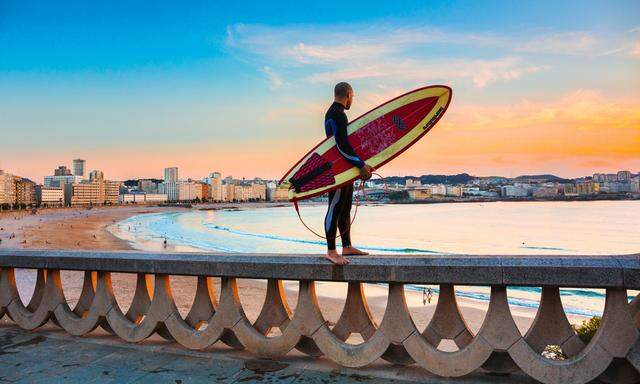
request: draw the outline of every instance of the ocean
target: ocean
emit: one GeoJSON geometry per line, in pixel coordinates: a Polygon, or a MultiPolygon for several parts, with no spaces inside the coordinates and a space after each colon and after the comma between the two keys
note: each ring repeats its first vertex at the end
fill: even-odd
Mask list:
{"type": "MultiPolygon", "coordinates": [[[[405,205],[371,204],[360,206],[352,230],[352,240],[355,246],[376,254],[452,254],[456,253],[506,255],[604,255],[638,253],[640,248],[640,201],[587,201],[583,202],[507,202],[420,204],[405,205]]],[[[117,236],[129,241],[139,250],[160,250],[164,238],[174,250],[194,251],[284,253],[321,253],[325,251],[325,242],[309,232],[299,221],[292,207],[263,208],[173,212],[135,216],[113,225],[110,229],[117,236]]],[[[593,289],[562,289],[562,298],[566,313],[581,316],[601,315],[604,306],[604,291],[593,289]]],[[[509,287],[510,305],[534,308],[538,306],[540,287],[509,287]]],[[[302,216],[308,225],[321,233],[326,208],[321,205],[301,207],[302,216]]],[[[481,301],[488,301],[489,291],[487,287],[455,287],[458,296],[481,301]]],[[[424,286],[406,286],[410,290],[423,290],[424,286]]],[[[432,288],[437,295],[437,287],[432,288]]]]}

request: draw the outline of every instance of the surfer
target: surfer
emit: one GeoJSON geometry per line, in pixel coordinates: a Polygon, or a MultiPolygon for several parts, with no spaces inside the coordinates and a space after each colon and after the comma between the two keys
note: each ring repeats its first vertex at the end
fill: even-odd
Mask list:
{"type": "MultiPolygon", "coordinates": [[[[332,263],[339,265],[348,264],[348,260],[343,256],[354,255],[364,255],[368,254],[352,246],[350,236],[350,216],[354,188],[352,182],[328,193],[328,208],[324,224],[328,250],[326,256],[332,263]],[[342,245],[342,255],[338,254],[336,247],[336,236],[339,228],[342,245]]],[[[325,115],[325,132],[327,137],[334,136],[337,149],[344,158],[360,170],[360,176],[362,180],[368,180],[372,177],[373,168],[362,161],[349,142],[347,130],[348,120],[344,111],[349,109],[352,103],[354,95],[353,89],[347,82],[341,82],[334,87],[334,101],[325,115]]]]}

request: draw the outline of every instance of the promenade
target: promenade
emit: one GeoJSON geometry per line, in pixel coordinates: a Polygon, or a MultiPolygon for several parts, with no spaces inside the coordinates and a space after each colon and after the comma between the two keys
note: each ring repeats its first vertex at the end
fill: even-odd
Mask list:
{"type": "MultiPolygon", "coordinates": [[[[461,382],[482,382],[489,372],[494,377],[509,377],[511,383],[525,376],[549,384],[580,384],[597,379],[607,383],[636,383],[640,377],[640,335],[637,328],[639,299],[628,302],[627,290],[640,289],[640,255],[602,256],[496,256],[450,255],[358,257],[345,267],[334,267],[320,257],[294,255],[183,253],[105,252],[1,249],[0,254],[0,315],[23,330],[41,330],[32,334],[3,327],[6,355],[15,357],[18,367],[52,366],[53,371],[74,363],[74,344],[39,333],[53,326],[58,331],[81,337],[83,343],[90,337],[128,342],[127,346],[112,344],[108,348],[136,348],[157,341],[159,350],[152,351],[148,367],[146,353],[129,354],[142,380],[154,369],[163,365],[162,354],[188,349],[212,360],[212,349],[234,362],[237,368],[225,368],[222,380],[259,381],[242,376],[261,364],[267,359],[284,365],[271,376],[260,380],[298,380],[315,374],[309,363],[333,366],[328,377],[320,376],[319,382],[334,380],[330,374],[353,375],[365,381],[376,377],[371,370],[384,372],[385,379],[412,380],[406,372],[421,371],[419,381],[445,382],[454,376],[461,382]],[[600,288],[607,291],[601,326],[587,344],[572,330],[563,309],[560,294],[561,287],[600,288]],[[491,287],[490,301],[482,326],[476,333],[468,327],[458,307],[454,285],[482,285],[491,287]],[[507,300],[507,286],[542,286],[537,316],[524,334],[516,325],[507,300]],[[435,311],[425,329],[417,329],[405,299],[404,284],[438,284],[440,288],[435,311]],[[334,325],[325,320],[315,292],[315,280],[348,282],[348,290],[341,316],[334,325]],[[238,278],[268,280],[260,315],[252,322],[244,313],[236,282],[238,278]],[[194,276],[197,287],[193,302],[186,316],[178,311],[171,287],[170,275],[194,276]],[[363,283],[384,283],[388,285],[387,309],[379,323],[371,317],[363,289],[363,283]],[[132,303],[125,311],[114,297],[111,272],[134,274],[138,278],[132,303]],[[84,271],[84,284],[77,300],[67,300],[60,278],[60,270],[84,271]],[[37,269],[33,296],[24,303],[16,288],[15,269],[37,269]],[[282,280],[297,280],[299,287],[296,309],[289,308],[282,280]],[[541,354],[549,346],[561,347],[565,360],[550,360],[541,354]],[[214,292],[213,278],[221,279],[219,300],[214,292]],[[453,352],[439,349],[444,340],[456,346],[453,352]],[[350,340],[355,333],[361,337],[360,343],[350,340]]],[[[125,351],[93,346],[78,359],[96,357],[85,364],[101,366],[125,351]]],[[[182,367],[165,374],[195,371],[182,367]]],[[[168,358],[173,365],[181,358],[168,358]]],[[[87,371],[79,366],[77,374],[87,371]]]]}
{"type": "MultiPolygon", "coordinates": [[[[225,349],[216,349],[204,351],[190,351],[165,341],[151,340],[144,343],[130,344],[111,337],[95,335],[79,338],[70,336],[51,328],[32,332],[25,331],[13,326],[1,326],[0,331],[0,383],[66,383],[151,383],[155,384],[240,383],[302,383],[325,384],[337,383],[356,384],[402,384],[417,383],[450,384],[452,380],[432,375],[417,367],[394,367],[384,363],[356,369],[340,367],[325,360],[301,356],[291,356],[277,360],[257,359],[249,353],[225,349]]],[[[499,376],[478,372],[455,382],[479,384],[531,384],[536,382],[522,374],[499,376]]]]}

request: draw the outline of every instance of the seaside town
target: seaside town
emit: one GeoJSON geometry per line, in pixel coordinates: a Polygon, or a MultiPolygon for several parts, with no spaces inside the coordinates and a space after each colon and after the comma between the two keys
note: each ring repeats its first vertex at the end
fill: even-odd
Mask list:
{"type": "MultiPolygon", "coordinates": [[[[99,170],[87,171],[85,159],[73,159],[71,168],[61,165],[54,169],[51,175],[45,175],[43,185],[26,178],[0,169],[0,210],[10,210],[43,207],[72,207],[106,205],[149,204],[173,204],[215,202],[280,202],[288,200],[288,185],[279,185],[277,181],[258,178],[250,179],[236,179],[231,176],[224,177],[220,172],[213,172],[200,180],[180,179],[178,167],[166,167],[162,179],[136,179],[121,181],[110,180],[99,170]]],[[[365,185],[365,195],[368,200],[402,203],[421,202],[520,200],[567,200],[640,199],[640,174],[622,170],[615,173],[595,173],[591,176],[572,179],[565,179],[552,175],[536,175],[511,178],[494,176],[490,177],[477,177],[466,174],[448,176],[436,175],[389,177],[367,181],[365,185]]]]}

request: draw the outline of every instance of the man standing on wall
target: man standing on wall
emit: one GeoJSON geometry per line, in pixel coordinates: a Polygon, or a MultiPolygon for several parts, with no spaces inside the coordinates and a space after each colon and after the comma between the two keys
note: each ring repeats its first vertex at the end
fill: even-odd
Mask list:
{"type": "MultiPolygon", "coordinates": [[[[359,250],[351,245],[350,232],[350,216],[354,188],[352,182],[329,193],[329,204],[324,223],[328,250],[326,256],[332,263],[339,265],[349,264],[344,256],[353,255],[366,255],[367,253],[359,250]],[[336,251],[336,236],[339,228],[342,245],[342,256],[336,251]]],[[[354,92],[351,86],[344,81],[336,85],[334,89],[334,101],[325,115],[325,132],[328,137],[333,136],[336,142],[336,146],[341,155],[360,170],[361,180],[368,180],[372,177],[373,168],[362,161],[349,142],[347,130],[348,120],[344,111],[349,109],[353,100],[354,92]]]]}

